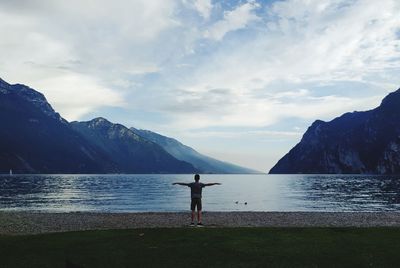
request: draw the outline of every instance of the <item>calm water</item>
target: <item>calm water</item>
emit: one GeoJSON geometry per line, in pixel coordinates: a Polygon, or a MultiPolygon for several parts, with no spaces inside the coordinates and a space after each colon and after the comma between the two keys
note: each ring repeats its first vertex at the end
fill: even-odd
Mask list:
{"type": "MultiPolygon", "coordinates": [[[[319,175],[202,175],[202,182],[222,182],[221,186],[206,187],[203,191],[203,206],[205,211],[400,211],[400,177],[381,176],[319,175]]],[[[0,210],[76,211],[134,212],[143,211],[187,211],[189,207],[190,192],[188,187],[170,185],[173,181],[189,182],[193,180],[192,175],[152,175],[26,175],[0,176],[0,210]]]]}

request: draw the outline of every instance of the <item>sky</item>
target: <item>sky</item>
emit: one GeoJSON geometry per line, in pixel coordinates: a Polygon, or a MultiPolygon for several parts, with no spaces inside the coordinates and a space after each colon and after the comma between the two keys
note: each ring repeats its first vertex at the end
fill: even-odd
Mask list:
{"type": "Polygon", "coordinates": [[[69,121],[90,119],[101,116],[129,127],[151,130],[174,138],[209,156],[266,172],[299,141],[312,122],[317,119],[328,121],[346,112],[367,110],[378,106],[384,96],[400,87],[400,0],[294,0],[272,1],[242,0],[227,1],[197,0],[70,0],[66,1],[40,0],[0,0],[0,77],[10,83],[23,83],[43,93],[56,111],[69,121]]]}

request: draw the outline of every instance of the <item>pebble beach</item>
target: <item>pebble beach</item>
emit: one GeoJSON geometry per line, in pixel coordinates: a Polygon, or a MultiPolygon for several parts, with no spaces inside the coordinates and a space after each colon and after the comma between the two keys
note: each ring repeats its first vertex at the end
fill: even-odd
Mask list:
{"type": "MultiPolygon", "coordinates": [[[[190,222],[190,212],[157,212],[135,213],[108,213],[84,212],[62,213],[24,212],[0,212],[0,235],[20,235],[89,230],[123,229],[142,228],[178,228],[187,227],[190,222]]],[[[400,213],[396,212],[203,212],[203,222],[207,228],[228,227],[348,227],[400,227],[400,213]]]]}

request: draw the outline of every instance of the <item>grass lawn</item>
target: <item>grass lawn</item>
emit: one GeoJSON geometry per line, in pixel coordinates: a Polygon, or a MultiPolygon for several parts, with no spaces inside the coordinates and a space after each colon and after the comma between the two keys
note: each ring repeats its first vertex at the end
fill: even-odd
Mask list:
{"type": "Polygon", "coordinates": [[[24,236],[0,236],[0,267],[122,267],[285,267],[400,267],[400,228],[364,228],[360,229],[348,228],[178,228],[176,229],[150,229],[95,231],[77,232],[24,236]]]}

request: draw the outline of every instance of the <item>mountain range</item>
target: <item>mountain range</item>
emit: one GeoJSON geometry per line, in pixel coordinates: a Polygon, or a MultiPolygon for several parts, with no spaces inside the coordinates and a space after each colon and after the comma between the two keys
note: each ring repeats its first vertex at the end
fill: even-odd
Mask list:
{"type": "Polygon", "coordinates": [[[175,139],[161,135],[157,133],[147,130],[139,130],[134,128],[130,128],[133,132],[140,136],[145,138],[159,145],[166,151],[177,159],[191,163],[196,169],[201,170],[205,173],[259,173],[257,171],[229,163],[218,160],[201,154],[192,148],[183,144],[175,139]]]}
{"type": "Polygon", "coordinates": [[[97,147],[104,151],[123,172],[130,173],[187,173],[200,172],[200,170],[194,168],[190,163],[176,159],[164,150],[161,146],[138,135],[121,124],[114,124],[103,118],[96,118],[87,122],[71,122],[72,128],[97,147]]]}
{"type": "Polygon", "coordinates": [[[312,173],[369,174],[400,174],[400,88],[398,90],[387,95],[382,101],[379,107],[368,111],[347,113],[328,122],[317,120],[310,126],[303,136],[300,142],[283,157],[277,163],[270,171],[271,174],[295,173],[311,174],[312,173]]]}
{"type": "Polygon", "coordinates": [[[21,84],[11,85],[0,78],[0,118],[2,125],[0,132],[0,172],[6,172],[10,169],[17,173],[196,173],[255,173],[256,171],[220,161],[200,154],[193,149],[175,140],[147,130],[130,129],[120,124],[114,124],[103,118],[98,118],[85,122],[69,122],[56,112],[47,101],[44,95],[29,87],[21,84]]]}

